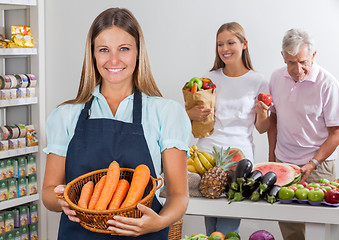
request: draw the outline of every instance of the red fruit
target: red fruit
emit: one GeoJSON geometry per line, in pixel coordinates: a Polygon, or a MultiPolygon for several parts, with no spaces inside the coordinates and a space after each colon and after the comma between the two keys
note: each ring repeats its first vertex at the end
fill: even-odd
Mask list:
{"type": "Polygon", "coordinates": [[[328,190],[330,191],[327,191],[327,193],[325,197],[325,201],[332,204],[336,204],[339,203],[339,191],[332,190],[328,190]]]}
{"type": "Polygon", "coordinates": [[[305,188],[308,184],[308,183],[304,181],[301,181],[297,183],[300,184],[304,186],[305,188]]]}
{"type": "Polygon", "coordinates": [[[258,96],[258,100],[261,101],[268,106],[271,104],[272,100],[272,96],[269,94],[264,93],[260,93],[258,96]]]}
{"type": "Polygon", "coordinates": [[[295,185],[292,185],[288,186],[288,187],[294,190],[295,193],[297,189],[298,189],[295,185]]]}
{"type": "Polygon", "coordinates": [[[314,187],[308,186],[304,187],[310,190],[314,189],[314,187]]]}

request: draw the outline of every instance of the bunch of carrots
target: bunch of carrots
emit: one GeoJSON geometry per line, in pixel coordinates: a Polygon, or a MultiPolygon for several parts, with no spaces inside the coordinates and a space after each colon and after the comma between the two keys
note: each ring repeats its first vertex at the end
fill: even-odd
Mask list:
{"type": "Polygon", "coordinates": [[[95,184],[91,181],[87,181],[82,188],[78,204],[79,207],[88,209],[93,210],[111,210],[128,207],[134,204],[139,201],[142,197],[145,189],[149,181],[150,177],[150,170],[146,165],[142,164],[139,165],[135,168],[132,179],[131,184],[125,179],[120,179],[120,167],[117,161],[113,161],[108,168],[107,175],[102,176],[100,180],[95,184]]]}

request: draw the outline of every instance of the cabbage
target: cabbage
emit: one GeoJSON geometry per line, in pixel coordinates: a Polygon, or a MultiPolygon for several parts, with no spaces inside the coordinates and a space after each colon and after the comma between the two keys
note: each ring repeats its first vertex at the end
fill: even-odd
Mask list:
{"type": "Polygon", "coordinates": [[[249,240],[275,240],[274,236],[272,234],[265,230],[259,230],[255,232],[249,237],[249,240]]]}

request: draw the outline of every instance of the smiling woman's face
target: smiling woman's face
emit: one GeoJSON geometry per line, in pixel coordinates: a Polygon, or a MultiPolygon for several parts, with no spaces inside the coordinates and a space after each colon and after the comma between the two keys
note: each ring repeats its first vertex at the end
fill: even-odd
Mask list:
{"type": "Polygon", "coordinates": [[[110,84],[118,84],[123,85],[132,83],[133,75],[136,66],[137,58],[137,49],[136,42],[133,36],[128,33],[124,30],[116,26],[112,26],[112,27],[104,30],[95,38],[94,45],[94,56],[96,61],[96,65],[99,72],[102,77],[103,82],[110,84]]]}

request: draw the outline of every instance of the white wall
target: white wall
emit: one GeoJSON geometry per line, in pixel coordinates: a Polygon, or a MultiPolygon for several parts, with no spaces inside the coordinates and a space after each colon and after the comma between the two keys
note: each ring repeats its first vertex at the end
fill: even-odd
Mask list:
{"type": "MultiPolygon", "coordinates": [[[[110,7],[126,7],[133,12],[143,29],[152,69],[158,85],[165,97],[174,99],[183,104],[181,88],[185,82],[194,76],[200,76],[208,71],[212,66],[214,58],[215,34],[220,25],[226,22],[237,21],[244,27],[247,34],[252,61],[256,70],[265,74],[268,79],[273,70],[283,65],[280,49],[282,37],[288,29],[297,27],[306,29],[316,41],[318,63],[327,69],[335,76],[339,78],[338,58],[339,54],[339,29],[337,25],[339,21],[339,1],[335,0],[320,1],[316,0],[288,0],[282,1],[260,0],[215,0],[211,1],[201,0],[173,0],[169,1],[149,0],[138,1],[134,0],[100,0],[94,1],[72,0],[60,0],[56,1],[46,1],[46,77],[47,115],[62,101],[75,97],[77,91],[81,69],[86,35],[92,21],[103,10],[110,7]]],[[[255,133],[255,161],[260,162],[267,160],[267,142],[265,134],[259,135],[255,133]]],[[[185,222],[184,232],[188,234],[201,231],[201,219],[194,218],[185,222]],[[188,226],[191,220],[195,223],[188,226]]],[[[56,239],[57,220],[58,214],[50,214],[49,223],[50,239],[56,239]]],[[[242,223],[242,229],[255,229],[268,224],[264,223],[248,223],[248,227],[242,223]]]]}

